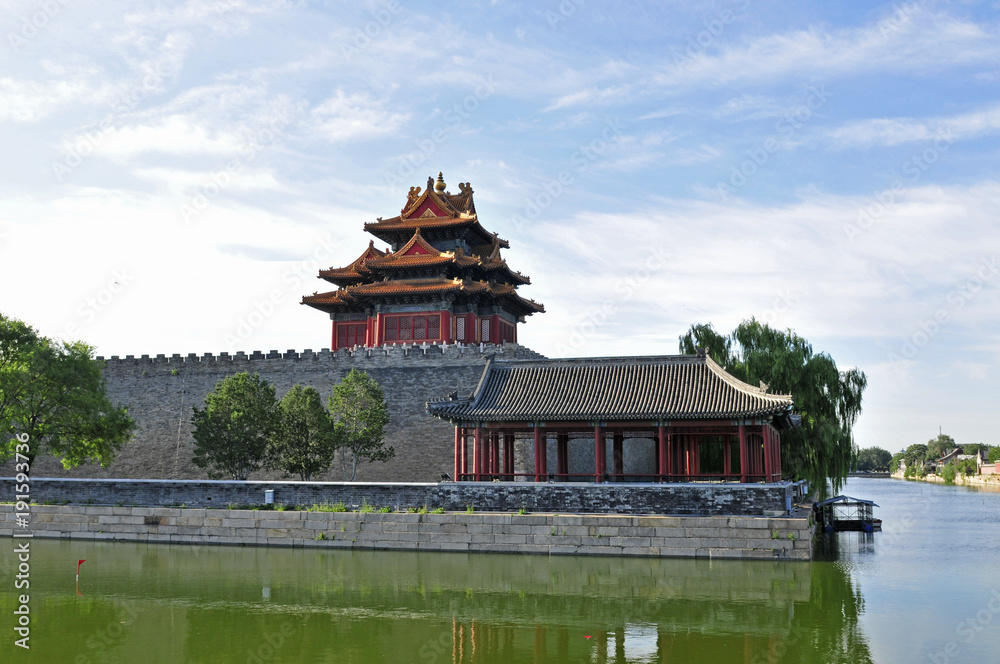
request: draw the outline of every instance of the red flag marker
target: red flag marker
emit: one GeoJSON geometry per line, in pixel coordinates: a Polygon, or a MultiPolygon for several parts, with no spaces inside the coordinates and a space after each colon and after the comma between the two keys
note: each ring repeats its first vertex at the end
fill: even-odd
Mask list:
{"type": "Polygon", "coordinates": [[[86,561],[84,560],[78,560],[78,563],[76,575],[77,581],[79,578],[79,574],[80,566],[86,561]]]}

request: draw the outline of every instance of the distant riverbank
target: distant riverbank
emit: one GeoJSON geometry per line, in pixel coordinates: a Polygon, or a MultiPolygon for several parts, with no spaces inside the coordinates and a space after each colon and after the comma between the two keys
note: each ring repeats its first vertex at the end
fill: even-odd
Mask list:
{"type": "MultiPolygon", "coordinates": [[[[959,474],[955,478],[954,485],[959,486],[963,486],[974,487],[992,491],[1000,491],[1000,475],[979,475],[967,476],[959,474]]],[[[891,474],[891,478],[942,484],[947,484],[944,479],[935,474],[928,474],[923,477],[904,477],[902,471],[897,471],[891,474]]]]}

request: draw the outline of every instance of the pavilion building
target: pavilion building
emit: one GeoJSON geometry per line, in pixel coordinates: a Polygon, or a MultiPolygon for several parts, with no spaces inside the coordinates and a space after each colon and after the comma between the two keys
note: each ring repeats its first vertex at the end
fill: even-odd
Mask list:
{"type": "Polygon", "coordinates": [[[500,344],[517,341],[517,326],[529,315],[545,311],[542,305],[520,296],[515,289],[530,282],[528,277],[508,267],[500,252],[510,244],[487,230],[478,221],[470,183],[460,183],[457,195],[447,191],[441,172],[436,183],[429,177],[426,188],[411,187],[400,215],[364,224],[364,230],[390,246],[383,251],[372,242],[349,266],[319,271],[319,277],[337,286],[337,290],[305,296],[302,303],[328,313],[332,321],[331,349],[389,344],[436,343],[447,344],[456,342],[500,344]]]}
{"type": "Polygon", "coordinates": [[[754,387],[734,378],[701,350],[695,355],[544,360],[490,360],[474,393],[461,399],[457,394],[427,404],[428,413],[454,423],[454,479],[478,481],[526,479],[536,481],[634,481],[679,482],[705,480],[748,482],[777,482],[781,480],[780,430],[798,426],[791,395],[769,394],[766,386],[754,387]],[[638,472],[624,468],[625,445],[637,445],[653,457],[644,465],[654,472],[638,472]],[[534,454],[534,464],[522,463],[522,473],[515,470],[515,441],[527,442],[534,454]],[[594,459],[591,470],[569,472],[573,455],[594,459]],[[554,442],[555,459],[548,459],[550,442],[554,442]]]}

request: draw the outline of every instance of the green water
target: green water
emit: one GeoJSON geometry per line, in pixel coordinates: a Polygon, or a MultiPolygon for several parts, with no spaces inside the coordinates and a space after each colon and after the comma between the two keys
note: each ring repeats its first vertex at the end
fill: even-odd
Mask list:
{"type": "Polygon", "coordinates": [[[849,485],[848,492],[877,500],[887,530],[871,539],[851,534],[828,545],[829,562],[791,563],[335,551],[121,544],[36,540],[31,541],[31,650],[15,648],[13,626],[15,557],[9,554],[17,540],[1,540],[0,593],[4,639],[0,661],[60,663],[401,662],[734,662],[742,663],[1000,662],[1000,615],[979,626],[968,643],[957,629],[965,618],[985,618],[992,588],[1000,588],[999,494],[883,480],[862,480],[849,485]],[[86,559],[78,589],[74,577],[77,559],[86,559]]]}

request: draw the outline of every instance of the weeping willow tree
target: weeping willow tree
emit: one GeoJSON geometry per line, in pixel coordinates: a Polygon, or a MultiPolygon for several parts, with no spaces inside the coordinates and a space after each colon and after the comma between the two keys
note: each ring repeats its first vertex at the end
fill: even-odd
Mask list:
{"type": "Polygon", "coordinates": [[[764,382],[771,392],[793,394],[795,410],[802,417],[802,427],[781,432],[782,474],[797,479],[806,479],[823,493],[828,479],[835,493],[840,488],[851,467],[855,452],[852,430],[862,407],[862,394],[867,384],[866,374],[855,368],[840,372],[831,356],[825,353],[815,353],[809,343],[791,331],[778,331],[752,319],[742,322],[730,335],[722,336],[710,325],[695,324],[680,339],[680,352],[691,354],[701,347],[731,374],[752,385],[764,382]]]}

